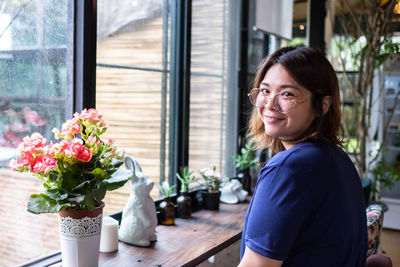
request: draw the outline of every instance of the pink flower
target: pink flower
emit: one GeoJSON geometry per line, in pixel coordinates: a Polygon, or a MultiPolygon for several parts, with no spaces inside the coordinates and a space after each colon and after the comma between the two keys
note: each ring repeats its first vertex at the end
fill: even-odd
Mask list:
{"type": "Polygon", "coordinates": [[[8,110],[4,110],[3,113],[7,115],[16,116],[17,116],[17,113],[12,109],[6,109],[8,110]]]}
{"type": "Polygon", "coordinates": [[[26,153],[17,160],[13,159],[9,162],[9,166],[10,166],[12,170],[16,170],[23,167],[28,167],[31,163],[33,159],[33,157],[30,153],[26,153]]]}
{"type": "Polygon", "coordinates": [[[83,145],[83,141],[81,139],[77,138],[73,138],[71,142],[72,143],[76,144],[80,144],[83,145]]]}
{"type": "Polygon", "coordinates": [[[17,137],[14,133],[10,131],[7,131],[3,133],[3,135],[6,139],[11,140],[16,139],[14,138],[18,138],[17,137]]]}
{"type": "Polygon", "coordinates": [[[46,167],[43,161],[44,156],[43,155],[39,155],[32,161],[31,166],[31,170],[36,173],[43,172],[45,171],[46,167]]]}
{"type": "Polygon", "coordinates": [[[31,153],[24,153],[24,155],[19,158],[18,163],[23,164],[21,165],[26,167],[30,165],[33,159],[33,157],[31,153]]]}
{"type": "Polygon", "coordinates": [[[41,134],[37,133],[32,133],[31,137],[27,136],[23,138],[23,142],[18,146],[18,151],[22,154],[26,152],[32,153],[33,154],[38,153],[42,153],[47,141],[41,134]]]}
{"type": "Polygon", "coordinates": [[[65,152],[66,152],[67,155],[71,155],[75,156],[78,161],[85,162],[89,162],[92,156],[92,154],[91,150],[85,147],[80,143],[79,142],[76,142],[69,144],[65,152]]]}
{"type": "Polygon", "coordinates": [[[23,142],[22,141],[22,139],[14,134],[14,133],[10,131],[7,131],[2,134],[4,135],[0,135],[0,145],[4,146],[17,147],[19,143],[23,142]]]}
{"type": "Polygon", "coordinates": [[[45,155],[42,160],[43,165],[44,163],[45,168],[44,172],[45,174],[51,171],[52,169],[57,168],[57,164],[56,160],[53,156],[49,155],[45,155]]]}
{"type": "Polygon", "coordinates": [[[70,154],[77,156],[75,155],[79,154],[82,149],[83,146],[79,143],[71,143],[70,145],[69,143],[67,150],[68,150],[72,153],[70,154]]]}
{"type": "Polygon", "coordinates": [[[28,107],[27,107],[23,109],[24,113],[24,118],[27,124],[32,124],[35,126],[41,126],[45,125],[45,123],[38,114],[37,112],[32,110],[28,107]]]}
{"type": "Polygon", "coordinates": [[[90,161],[92,157],[92,153],[91,150],[85,147],[83,147],[83,148],[77,156],[77,159],[82,162],[88,162],[90,161]]]}
{"type": "Polygon", "coordinates": [[[27,131],[27,128],[22,124],[18,122],[12,122],[10,123],[5,125],[6,130],[8,130],[14,132],[23,132],[27,131]]]}
{"type": "Polygon", "coordinates": [[[56,139],[58,139],[62,138],[62,136],[60,132],[57,128],[53,128],[52,131],[56,139]]]}
{"type": "Polygon", "coordinates": [[[32,150],[37,152],[42,151],[43,151],[44,146],[46,145],[47,141],[40,133],[33,133],[30,138],[30,142],[31,148],[32,150]]]}
{"type": "Polygon", "coordinates": [[[96,137],[90,136],[89,136],[87,140],[87,143],[92,145],[96,143],[96,137]]]}
{"type": "Polygon", "coordinates": [[[79,122],[79,120],[75,118],[68,120],[62,125],[61,132],[61,137],[65,138],[66,139],[72,139],[74,135],[80,133],[81,128],[79,122]]]}
{"type": "Polygon", "coordinates": [[[52,152],[49,154],[58,154],[60,152],[64,153],[64,152],[67,148],[69,144],[67,140],[62,140],[62,141],[51,146],[50,151],[52,152]]]}
{"type": "Polygon", "coordinates": [[[88,110],[85,109],[81,112],[80,117],[89,122],[93,124],[96,124],[100,122],[101,127],[102,126],[105,126],[105,123],[103,119],[101,118],[104,116],[95,109],[92,108],[88,110]]]}

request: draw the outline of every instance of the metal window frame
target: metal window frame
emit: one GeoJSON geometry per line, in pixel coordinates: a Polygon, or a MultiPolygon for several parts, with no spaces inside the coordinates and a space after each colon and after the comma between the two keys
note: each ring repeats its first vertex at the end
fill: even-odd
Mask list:
{"type": "Polygon", "coordinates": [[[73,88],[73,112],[79,112],[86,108],[95,108],[96,94],[96,53],[97,31],[97,0],[87,0],[83,1],[75,0],[73,2],[74,17],[73,34],[73,67],[71,68],[73,71],[72,78],[68,77],[72,80],[73,88]]]}
{"type": "Polygon", "coordinates": [[[180,182],[175,176],[181,166],[188,166],[189,132],[189,122],[190,84],[191,43],[191,24],[192,4],[192,0],[171,0],[171,37],[170,60],[170,112],[169,121],[170,125],[169,132],[169,171],[168,180],[170,184],[175,184],[176,180],[177,187],[175,192],[179,192],[181,186],[180,182]]]}

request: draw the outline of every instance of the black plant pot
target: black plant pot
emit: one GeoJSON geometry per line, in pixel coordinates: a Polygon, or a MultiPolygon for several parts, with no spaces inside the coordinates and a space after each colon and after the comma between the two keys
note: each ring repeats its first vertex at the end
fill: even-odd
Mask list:
{"type": "Polygon", "coordinates": [[[237,176],[242,184],[242,188],[250,194],[252,194],[251,190],[252,186],[252,178],[250,174],[250,169],[248,168],[243,170],[242,170],[238,172],[237,176]]]}
{"type": "Polygon", "coordinates": [[[201,194],[203,202],[203,208],[207,210],[219,210],[219,201],[221,193],[219,190],[219,192],[215,192],[201,191],[201,194]]]}

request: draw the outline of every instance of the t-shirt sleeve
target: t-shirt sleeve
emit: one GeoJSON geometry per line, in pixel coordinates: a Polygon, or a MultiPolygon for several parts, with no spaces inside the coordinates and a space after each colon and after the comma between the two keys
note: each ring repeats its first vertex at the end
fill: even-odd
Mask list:
{"type": "Polygon", "coordinates": [[[297,174],[289,169],[285,169],[281,167],[278,167],[261,172],[256,194],[253,197],[251,209],[248,215],[248,220],[245,238],[245,245],[255,252],[267,257],[278,260],[286,260],[293,245],[301,229],[305,215],[305,205],[301,185],[296,182],[297,174]]]}

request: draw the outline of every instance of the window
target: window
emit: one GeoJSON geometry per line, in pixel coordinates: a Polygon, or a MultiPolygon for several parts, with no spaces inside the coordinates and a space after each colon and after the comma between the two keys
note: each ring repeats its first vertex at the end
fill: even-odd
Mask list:
{"type": "Polygon", "coordinates": [[[193,1],[192,9],[191,48],[190,102],[189,159],[189,169],[196,171],[203,167],[216,167],[218,171],[224,172],[226,157],[226,123],[231,114],[227,114],[227,99],[232,89],[226,87],[227,55],[227,47],[228,43],[227,32],[227,9],[228,1],[193,1]]]}
{"type": "MultiPolygon", "coordinates": [[[[115,139],[117,146],[125,150],[126,154],[136,158],[145,174],[156,183],[151,193],[154,199],[159,199],[158,186],[168,175],[168,134],[169,100],[168,96],[169,76],[169,6],[168,1],[120,1],[118,5],[112,2],[103,0],[98,2],[97,34],[96,108],[103,113],[105,120],[110,124],[105,136],[115,139]]],[[[108,192],[105,201],[105,213],[121,211],[129,198],[130,185],[128,182],[124,187],[114,192],[108,192]]]]}
{"type": "MultiPolygon", "coordinates": [[[[176,183],[175,171],[179,166],[188,165],[191,170],[197,170],[204,166],[216,166],[225,176],[232,176],[234,172],[231,156],[236,153],[238,88],[237,75],[239,23],[237,16],[240,11],[238,4],[225,0],[203,2],[199,0],[187,1],[162,0],[144,1],[121,1],[116,6],[104,0],[94,1],[97,5],[97,41],[93,40],[90,17],[93,10],[89,5],[92,1],[83,2],[71,0],[37,0],[15,1],[5,1],[0,12],[0,77],[3,82],[0,86],[0,152],[0,180],[2,191],[0,195],[0,225],[4,226],[0,231],[0,265],[15,265],[59,251],[58,223],[56,214],[33,215],[26,211],[27,199],[31,193],[39,193],[41,182],[32,176],[8,171],[7,162],[15,156],[16,146],[22,137],[36,131],[40,132],[49,140],[53,139],[52,128],[57,128],[77,110],[95,105],[109,125],[106,137],[115,139],[118,147],[137,159],[143,170],[155,183],[152,195],[154,199],[159,198],[158,184],[165,180],[176,183]],[[170,133],[187,131],[187,139],[174,135],[174,141],[187,155],[186,159],[174,159],[179,152],[170,142],[170,133]],[[188,101],[184,111],[176,111],[171,102],[174,96],[184,97],[175,105],[188,101]],[[95,45],[97,50],[95,59],[89,55],[95,45]],[[184,57],[188,66],[175,59],[184,57]],[[96,80],[89,74],[94,67],[96,80]],[[177,49],[179,43],[184,43],[185,49],[177,49]],[[182,88],[182,77],[187,83],[182,88]],[[181,74],[181,70],[187,71],[188,75],[181,74]],[[182,124],[182,117],[189,124],[182,124]],[[185,90],[191,94],[181,94],[185,90]]],[[[105,214],[121,211],[128,200],[130,189],[129,182],[125,187],[107,194],[105,214]]]]}
{"type": "Polygon", "coordinates": [[[23,137],[34,132],[39,132],[49,140],[52,139],[51,129],[59,126],[71,112],[71,88],[68,84],[68,67],[70,63],[67,59],[72,47],[72,41],[68,36],[68,19],[72,11],[69,1],[46,0],[45,1],[33,0],[28,1],[3,1],[1,5],[0,20],[0,84],[0,184],[1,191],[0,198],[0,256],[0,266],[13,266],[58,250],[59,242],[56,214],[34,215],[26,211],[26,203],[31,193],[39,193],[41,183],[31,175],[17,174],[7,170],[8,161],[15,156],[15,149],[23,137]]]}
{"type": "MultiPolygon", "coordinates": [[[[107,135],[116,140],[118,147],[124,148],[127,154],[136,158],[144,171],[156,183],[151,195],[155,199],[159,198],[158,184],[168,179],[171,185],[176,183],[175,172],[176,167],[189,165],[189,169],[195,171],[205,166],[216,166],[218,170],[227,175],[232,175],[232,155],[235,151],[236,134],[232,133],[236,123],[236,113],[227,111],[234,109],[236,104],[237,84],[227,89],[227,83],[237,80],[235,71],[227,72],[228,64],[235,66],[236,57],[228,58],[229,44],[236,41],[228,38],[229,27],[234,28],[236,24],[228,25],[229,1],[190,1],[186,2],[160,0],[141,3],[137,1],[121,1],[118,7],[106,1],[98,1],[97,34],[96,108],[102,112],[110,126],[107,135]],[[177,71],[179,61],[186,65],[177,71]],[[169,136],[171,132],[174,140],[171,145],[169,136]],[[182,74],[190,70],[189,76],[182,74]]],[[[128,199],[130,192],[130,184],[126,184],[123,188],[107,194],[105,212],[110,213],[122,210],[128,199]]]]}

